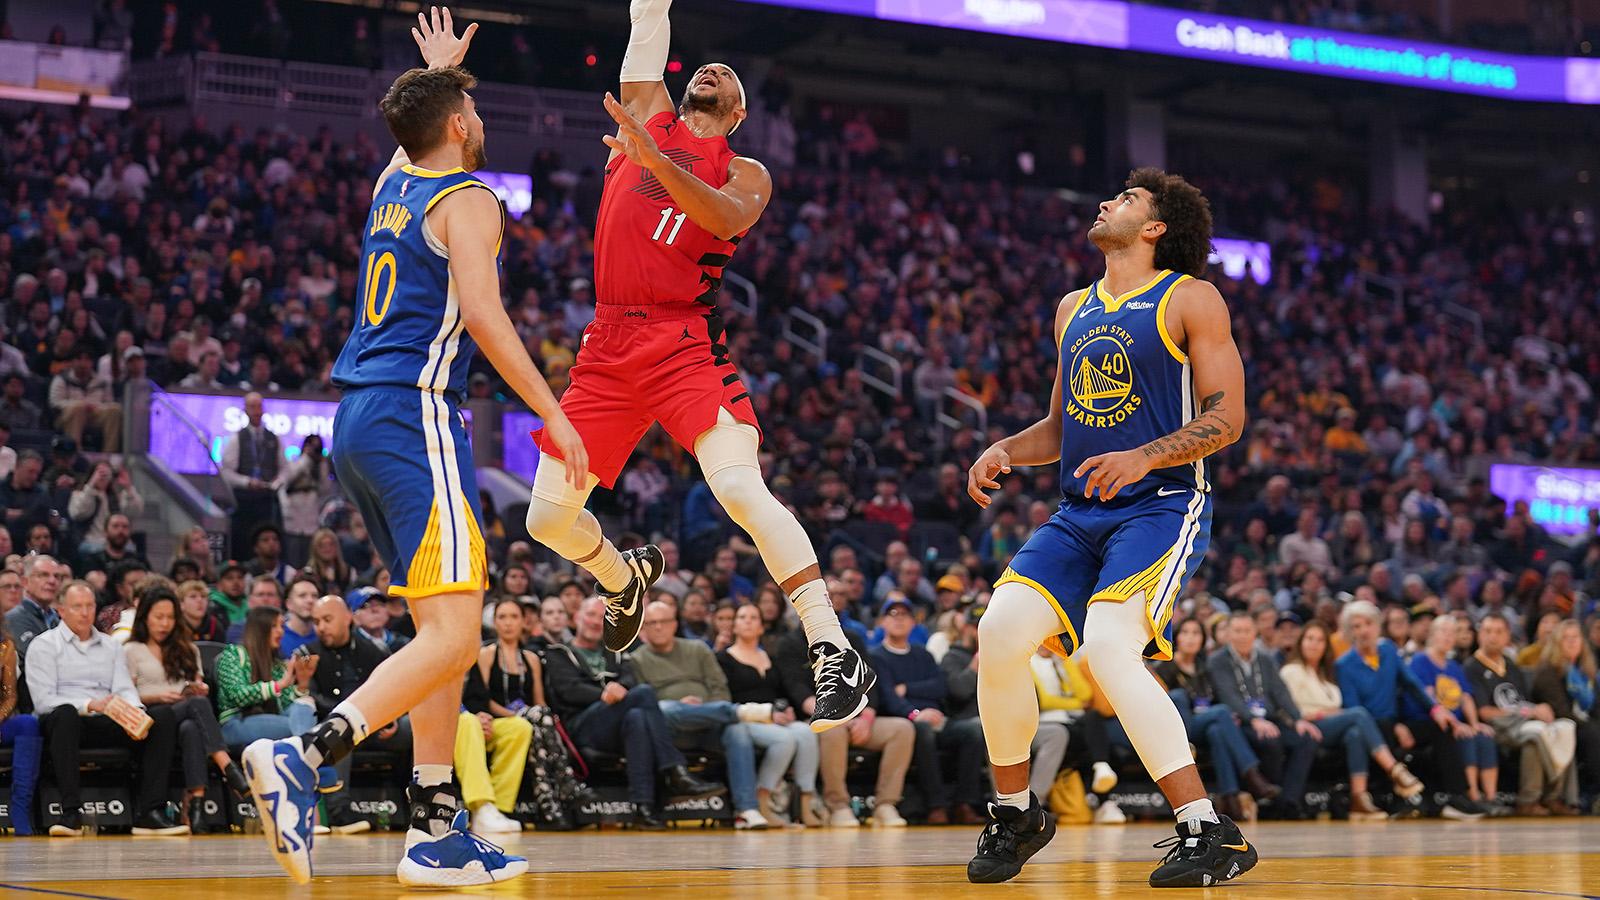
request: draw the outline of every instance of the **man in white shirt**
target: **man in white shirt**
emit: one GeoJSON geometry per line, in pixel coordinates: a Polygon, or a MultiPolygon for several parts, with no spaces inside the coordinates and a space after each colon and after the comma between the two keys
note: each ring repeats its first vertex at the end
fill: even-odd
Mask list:
{"type": "Polygon", "coordinates": [[[1279,546],[1279,558],[1286,570],[1297,562],[1305,562],[1325,578],[1337,577],[1338,573],[1332,562],[1330,549],[1326,541],[1316,534],[1317,510],[1309,505],[1300,509],[1297,518],[1296,530],[1282,539],[1279,546]]]}
{"type": "Polygon", "coordinates": [[[188,833],[188,827],[175,824],[167,808],[169,772],[176,744],[177,726],[170,706],[158,705],[145,711],[153,721],[144,739],[135,741],[106,711],[115,699],[137,708],[144,708],[129,672],[122,645],[94,628],[95,591],[82,580],[67,583],[57,604],[61,623],[33,640],[27,651],[26,676],[35,711],[41,721],[61,795],[62,819],[49,829],[52,836],[81,836],[79,756],[83,746],[129,747],[139,758],[140,780],[137,790],[133,834],[164,835],[188,833]]]}

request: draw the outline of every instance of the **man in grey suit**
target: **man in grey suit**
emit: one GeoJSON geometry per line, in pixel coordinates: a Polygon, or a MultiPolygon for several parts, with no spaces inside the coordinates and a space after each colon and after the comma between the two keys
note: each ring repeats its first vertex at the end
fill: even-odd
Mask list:
{"type": "Polygon", "coordinates": [[[1286,687],[1274,662],[1258,650],[1255,620],[1244,612],[1232,613],[1224,628],[1225,645],[1210,656],[1206,662],[1219,700],[1229,706],[1245,725],[1244,734],[1261,760],[1263,770],[1271,780],[1283,786],[1282,794],[1272,802],[1281,818],[1302,818],[1306,780],[1321,736],[1315,725],[1304,719],[1286,687]]]}

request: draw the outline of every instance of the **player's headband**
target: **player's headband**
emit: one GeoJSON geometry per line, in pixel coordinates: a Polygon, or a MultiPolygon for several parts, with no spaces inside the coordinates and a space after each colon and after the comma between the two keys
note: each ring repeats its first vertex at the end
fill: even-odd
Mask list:
{"type": "MultiPolygon", "coordinates": [[[[742,80],[735,70],[729,65],[725,63],[714,62],[705,64],[702,68],[713,66],[720,66],[726,69],[733,74],[735,82],[739,89],[740,98],[739,106],[748,112],[747,97],[742,80]]],[[[744,120],[740,119],[729,131],[730,135],[738,129],[744,120]]]]}

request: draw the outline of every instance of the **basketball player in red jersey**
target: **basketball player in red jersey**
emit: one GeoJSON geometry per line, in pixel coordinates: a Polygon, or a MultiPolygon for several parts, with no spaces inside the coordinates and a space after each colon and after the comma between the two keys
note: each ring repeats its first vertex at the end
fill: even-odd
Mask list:
{"type": "Polygon", "coordinates": [[[726,140],[747,115],[744,88],[729,66],[709,63],[694,73],[680,103],[675,106],[662,80],[669,46],[669,0],[632,0],[630,44],[622,66],[620,100],[607,93],[604,105],[620,129],[603,140],[611,149],[595,234],[596,320],[586,331],[561,407],[590,450],[590,482],[582,491],[561,480],[560,450],[538,433],[542,452],[527,519],[530,536],[593,573],[607,599],[606,647],[619,652],[633,643],[641,626],[642,595],[663,571],[661,555],[652,545],[620,555],[584,506],[595,482],[611,488],[638,441],[655,421],[695,454],[716,499],[738,525],[750,534],[771,574],[794,603],[806,630],[816,685],[815,708],[807,711],[816,732],[847,722],[861,712],[876,676],[845,639],[826,591],[814,549],[795,517],[766,489],[757,458],[760,437],[753,406],[728,355],[715,302],[723,268],[771,198],[771,178],[760,162],[734,154],[726,140]]]}

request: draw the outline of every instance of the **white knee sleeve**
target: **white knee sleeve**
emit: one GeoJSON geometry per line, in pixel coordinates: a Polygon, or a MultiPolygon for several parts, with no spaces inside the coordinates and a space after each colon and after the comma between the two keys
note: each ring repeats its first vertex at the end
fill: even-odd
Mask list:
{"type": "Polygon", "coordinates": [[[1028,585],[1011,582],[997,587],[979,624],[979,645],[981,657],[977,689],[981,721],[991,763],[996,766],[1017,765],[1029,761],[1031,744],[1038,729],[1039,708],[1030,660],[1044,639],[1064,629],[1059,616],[1044,596],[1028,585]]]}
{"type": "Polygon", "coordinates": [[[565,479],[565,469],[562,461],[541,453],[526,518],[526,526],[530,537],[567,559],[572,560],[592,553],[603,538],[599,523],[584,507],[595,483],[595,477],[590,473],[588,487],[580,492],[565,479]]]}
{"type": "Polygon", "coordinates": [[[753,427],[735,421],[726,410],[721,410],[717,424],[696,441],[695,453],[714,496],[732,520],[749,533],[773,579],[781,584],[818,561],[809,537],[792,513],[775,498],[762,479],[758,458],[758,436],[753,427]]]}
{"type": "Polygon", "coordinates": [[[1151,777],[1158,780],[1194,763],[1181,716],[1162,687],[1145,666],[1143,652],[1151,638],[1143,593],[1122,602],[1102,601],[1089,605],[1079,657],[1088,664],[1096,684],[1117,712],[1118,717],[1151,777]]]}

